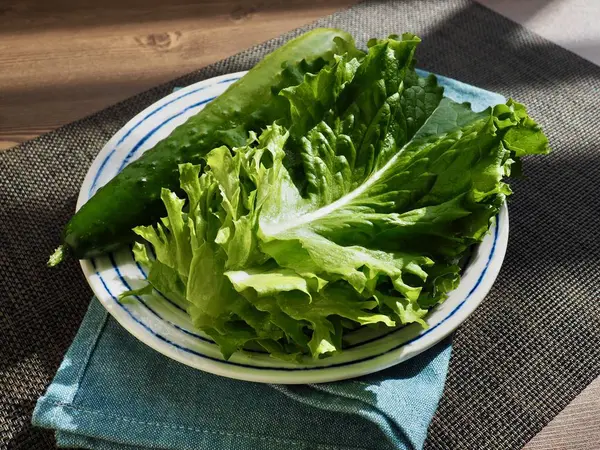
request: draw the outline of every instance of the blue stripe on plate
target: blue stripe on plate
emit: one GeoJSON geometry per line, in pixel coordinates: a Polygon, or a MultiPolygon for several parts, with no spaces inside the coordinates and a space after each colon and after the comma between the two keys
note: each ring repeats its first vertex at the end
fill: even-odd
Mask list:
{"type": "MultiPolygon", "coordinates": [[[[424,331],[417,336],[384,352],[356,360],[322,367],[274,368],[255,366],[233,362],[211,357],[180,345],[166,338],[153,330],[141,321],[115,297],[108,287],[105,281],[96,268],[95,260],[91,259],[93,267],[103,286],[114,302],[126,312],[132,319],[155,337],[168,344],[178,349],[206,359],[224,364],[260,370],[289,371],[323,370],[329,368],[345,366],[367,361],[377,358],[403,347],[420,339],[432,332],[452,317],[466,302],[479,287],[487,272],[496,249],[500,225],[499,214],[496,219],[496,225],[493,244],[488,260],[477,281],[464,300],[455,307],[447,316],[434,326],[424,331]]],[[[204,104],[213,99],[211,98],[187,107],[175,115],[170,117],[153,129],[138,142],[126,156],[119,169],[120,171],[148,138],[166,124],[176,117],[193,108],[204,104]]],[[[196,334],[182,328],[164,319],[144,302],[140,297],[136,296],[142,305],[157,317],[184,332],[207,342],[214,343],[196,334]]],[[[139,122],[134,128],[138,127],[147,119],[165,107],[181,98],[206,88],[206,87],[187,93],[152,111],[139,122]]],[[[100,166],[90,190],[90,197],[94,186],[108,160],[115,153],[116,147],[107,156],[100,166]]],[[[112,254],[110,254],[110,261],[120,280],[130,290],[130,286],[122,276],[112,254]]],[[[399,332],[401,328],[353,346],[347,348],[355,348],[399,332]]],[[[220,81],[218,84],[235,81],[238,77],[220,81]]],[[[117,146],[133,131],[133,127],[120,141],[117,146]]],[[[139,265],[140,272],[144,273],[139,265]]]]}
{"type": "MultiPolygon", "coordinates": [[[[164,299],[170,304],[177,309],[187,314],[187,311],[179,305],[170,299],[158,289],[154,288],[155,291],[164,299]]],[[[132,253],[132,258],[136,265],[139,271],[146,280],[148,279],[148,275],[146,273],[139,262],[135,260],[135,258],[132,253]]],[[[131,245],[130,247],[130,251],[131,249],[131,245]]]]}
{"type": "MultiPolygon", "coordinates": [[[[211,357],[181,346],[173,342],[159,334],[154,332],[150,327],[141,321],[115,297],[108,287],[105,281],[97,270],[95,259],[91,258],[91,262],[96,275],[100,280],[104,288],[115,303],[119,305],[133,320],[158,339],[179,349],[206,359],[221,363],[232,364],[221,359],[211,357]]],[[[250,368],[256,368],[255,366],[240,364],[236,364],[234,365],[250,368]]]]}
{"type": "MultiPolygon", "coordinates": [[[[108,162],[114,154],[116,150],[131,134],[135,130],[148,119],[166,107],[181,99],[193,94],[195,94],[203,90],[213,86],[214,85],[204,86],[185,93],[178,96],[161,106],[156,108],[151,111],[125,133],[119,140],[114,147],[104,159],[101,164],[98,171],[95,175],[88,193],[89,198],[94,191],[100,176],[108,162]]],[[[241,77],[235,77],[220,81],[218,84],[221,84],[236,81],[241,77]]]]}
{"type": "MultiPolygon", "coordinates": [[[[163,317],[151,307],[139,296],[135,295],[134,297],[151,313],[156,317],[164,322],[165,322],[182,332],[189,335],[211,344],[215,343],[211,340],[207,339],[200,335],[184,328],[168,320],[163,317]]],[[[119,279],[123,284],[128,291],[131,291],[132,289],[130,285],[122,275],[120,270],[114,259],[114,255],[109,253],[109,259],[119,279]]],[[[113,294],[109,292],[112,297],[113,294]]]]}
{"type": "MultiPolygon", "coordinates": [[[[103,172],[106,165],[111,158],[116,152],[116,145],[108,154],[104,159],[101,164],[98,171],[94,177],[92,184],[88,192],[88,199],[91,197],[95,190],[95,187],[97,183],[101,173],[103,172]]],[[[117,146],[119,145],[118,143],[117,146]]]]}
{"type": "Polygon", "coordinates": [[[236,81],[242,77],[237,76],[236,77],[230,78],[223,80],[220,81],[215,84],[222,84],[231,82],[236,81]]]}
{"type": "MultiPolygon", "coordinates": [[[[140,302],[153,314],[158,318],[184,333],[199,339],[210,344],[216,345],[214,341],[194,332],[180,326],[163,317],[149,306],[141,297],[135,295],[134,297],[140,302]]],[[[114,254],[110,253],[109,256],[110,261],[119,279],[129,292],[132,288],[122,275],[114,259],[114,254]]],[[[157,289],[154,289],[160,296],[173,306],[187,314],[186,310],[182,308],[157,289]]],[[[145,272],[141,266],[132,255],[132,257],[137,267],[146,280],[148,278],[145,272]]],[[[266,351],[254,350],[250,349],[245,351],[252,353],[266,354],[266,351]]]]}

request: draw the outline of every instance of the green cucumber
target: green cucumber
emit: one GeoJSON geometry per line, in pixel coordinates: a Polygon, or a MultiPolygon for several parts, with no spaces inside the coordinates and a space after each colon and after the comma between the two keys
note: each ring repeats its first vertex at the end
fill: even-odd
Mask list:
{"type": "Polygon", "coordinates": [[[166,213],[160,198],[161,188],[165,187],[177,192],[179,188],[178,164],[185,163],[199,164],[206,153],[219,145],[240,146],[246,142],[249,131],[257,131],[276,120],[289,121],[289,106],[286,99],[278,94],[281,89],[300,83],[305,73],[313,73],[334,62],[334,55],[350,51],[358,52],[354,46],[353,38],[348,33],[335,29],[315,29],[290,41],[267,56],[239,80],[197,114],[173,131],[170,135],[125,168],[77,211],[66,226],[63,235],[63,243],[49,259],[48,265],[53,266],[59,263],[69,254],[81,259],[91,257],[111,251],[135,239],[132,230],[135,226],[153,224],[166,213]]]}

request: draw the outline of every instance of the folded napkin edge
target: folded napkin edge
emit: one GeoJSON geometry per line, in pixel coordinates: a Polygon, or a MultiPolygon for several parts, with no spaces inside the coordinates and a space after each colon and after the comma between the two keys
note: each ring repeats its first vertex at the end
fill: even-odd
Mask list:
{"type": "MultiPolygon", "coordinates": [[[[137,433],[140,440],[136,443],[135,447],[153,446],[158,445],[166,449],[184,447],[189,444],[189,431],[206,436],[208,441],[212,437],[218,437],[218,441],[203,442],[210,448],[216,450],[230,450],[233,439],[237,439],[236,445],[256,445],[257,441],[269,442],[322,450],[369,450],[365,447],[347,446],[342,446],[270,436],[261,436],[253,434],[186,426],[155,421],[142,421],[134,418],[108,413],[54,400],[43,395],[37,402],[34,413],[35,420],[33,424],[43,428],[54,429],[56,433],[63,433],[63,443],[68,444],[70,435],[74,435],[97,439],[92,433],[97,429],[102,430],[112,428],[112,442],[119,445],[130,445],[131,425],[147,429],[150,433],[145,431],[137,433]],[[169,435],[161,435],[167,439],[163,442],[156,442],[156,426],[168,430],[169,435]],[[229,438],[226,442],[221,441],[222,437],[229,438]]],[[[104,436],[103,441],[109,440],[104,436]]]]}
{"type": "MultiPolygon", "coordinates": [[[[74,404],[82,380],[85,375],[92,356],[110,316],[100,302],[92,297],[83,322],[92,325],[80,327],[55,376],[44,395],[37,400],[32,417],[32,425],[44,428],[53,429],[58,433],[62,432],[78,434],[92,438],[94,432],[110,429],[115,421],[143,427],[152,427],[149,431],[155,431],[155,427],[159,427],[177,432],[192,432],[243,439],[255,444],[257,440],[264,442],[269,441],[282,444],[295,445],[308,445],[325,450],[360,450],[362,447],[335,446],[291,439],[255,435],[219,430],[195,428],[181,425],[158,422],[141,421],[137,419],[86,408],[74,404]]],[[[130,434],[130,428],[120,430],[124,433],[119,440],[127,445],[127,438],[130,434]]],[[[143,445],[156,445],[156,437],[151,433],[144,433],[148,436],[153,436],[143,445]]],[[[181,436],[181,444],[189,443],[185,436],[181,436]]],[[[210,448],[220,448],[213,441],[210,448]]],[[[228,449],[226,445],[223,450],[228,449]]]]}

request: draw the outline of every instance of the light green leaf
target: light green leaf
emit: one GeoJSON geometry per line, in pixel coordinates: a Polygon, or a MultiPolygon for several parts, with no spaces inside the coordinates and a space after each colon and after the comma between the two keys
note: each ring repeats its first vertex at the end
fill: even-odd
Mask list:
{"type": "Polygon", "coordinates": [[[156,260],[150,259],[143,245],[134,247],[135,259],[150,267],[149,283],[185,306],[195,326],[207,332],[220,346],[225,358],[242,348],[263,349],[278,358],[297,362],[305,353],[317,358],[342,350],[345,330],[376,324],[389,327],[417,323],[426,326],[425,317],[430,308],[443,301],[460,280],[460,266],[471,246],[481,240],[511,190],[504,180],[525,155],[547,153],[547,140],[523,106],[513,101],[476,113],[469,106],[446,99],[434,76],[420,78],[414,71],[414,53],[420,40],[411,34],[370,41],[366,56],[341,42],[333,63],[316,72],[284,73],[299,80],[276,93],[281,105],[288,105],[290,121],[283,117],[258,134],[250,133],[241,147],[217,147],[206,155],[206,166],[180,165],[181,187],[188,197],[187,203],[166,189],[161,193],[168,215],[155,226],[139,227],[134,230],[154,247],[156,260]]]}

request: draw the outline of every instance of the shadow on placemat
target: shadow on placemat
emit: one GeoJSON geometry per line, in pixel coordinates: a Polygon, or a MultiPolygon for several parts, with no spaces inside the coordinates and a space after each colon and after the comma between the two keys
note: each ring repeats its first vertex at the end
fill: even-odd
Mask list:
{"type": "MultiPolygon", "coordinates": [[[[517,99],[528,105],[531,114],[543,125],[555,152],[549,156],[525,162],[526,179],[513,181],[515,193],[509,205],[511,228],[509,247],[503,270],[486,301],[457,333],[446,392],[431,427],[427,449],[520,448],[600,373],[600,297],[598,289],[600,282],[600,196],[596,195],[600,178],[600,135],[596,110],[600,100],[600,68],[476,4],[465,2],[392,1],[365,3],[321,20],[311,26],[337,26],[352,32],[362,44],[369,37],[410,30],[424,38],[419,53],[419,66],[517,99]]],[[[174,87],[225,73],[248,69],[265,54],[302,30],[295,31],[133,98],[0,155],[0,378],[0,447],[31,449],[53,448],[53,437],[47,432],[30,428],[29,422],[35,401],[50,381],[81,320],[91,294],[74,260],[52,271],[44,267],[47,256],[57,244],[61,229],[73,210],[78,189],[89,164],[108,138],[135,114],[169,92],[174,87]]]]}

